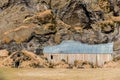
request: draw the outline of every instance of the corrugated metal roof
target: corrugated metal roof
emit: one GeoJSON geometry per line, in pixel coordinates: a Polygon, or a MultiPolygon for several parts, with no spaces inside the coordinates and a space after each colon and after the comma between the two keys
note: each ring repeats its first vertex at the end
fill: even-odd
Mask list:
{"type": "Polygon", "coordinates": [[[63,41],[60,45],[52,46],[48,46],[44,48],[43,53],[69,53],[73,54],[78,53],[92,53],[90,54],[99,53],[103,53],[103,54],[107,53],[111,54],[109,53],[113,53],[113,43],[102,44],[98,44],[94,45],[85,44],[75,41],[63,41]]]}

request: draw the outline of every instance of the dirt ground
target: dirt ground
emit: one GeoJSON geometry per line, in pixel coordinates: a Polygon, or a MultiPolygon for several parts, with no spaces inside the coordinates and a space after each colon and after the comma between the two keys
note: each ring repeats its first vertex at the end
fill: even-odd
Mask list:
{"type": "Polygon", "coordinates": [[[106,68],[102,69],[10,69],[6,68],[8,69],[3,68],[5,69],[0,69],[0,80],[119,80],[120,78],[120,69],[118,68],[110,68],[104,69],[106,68]]]}

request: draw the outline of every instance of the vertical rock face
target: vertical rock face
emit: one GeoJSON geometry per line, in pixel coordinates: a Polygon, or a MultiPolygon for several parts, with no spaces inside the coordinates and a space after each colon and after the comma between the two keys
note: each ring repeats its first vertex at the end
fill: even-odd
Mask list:
{"type": "Polygon", "coordinates": [[[120,26],[119,21],[120,23],[120,1],[116,0],[0,0],[0,44],[1,42],[0,48],[2,49],[6,48],[12,52],[13,51],[24,49],[33,49],[30,51],[35,51],[33,50],[38,49],[42,50],[42,48],[48,45],[55,45],[60,43],[65,40],[73,40],[78,41],[89,44],[99,44],[104,43],[115,42],[115,48],[114,50],[119,50],[119,45],[116,45],[119,41],[120,36],[119,32],[120,26]],[[13,47],[12,44],[16,46],[18,47],[13,47]],[[35,44],[40,44],[38,45],[35,44]]]}

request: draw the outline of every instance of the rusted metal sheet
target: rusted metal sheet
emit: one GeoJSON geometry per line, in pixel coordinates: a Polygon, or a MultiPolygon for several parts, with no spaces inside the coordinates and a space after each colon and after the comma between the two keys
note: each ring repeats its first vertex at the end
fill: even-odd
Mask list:
{"type": "Polygon", "coordinates": [[[66,62],[70,64],[74,64],[74,61],[77,60],[88,61],[99,66],[101,66],[107,61],[113,60],[112,59],[112,58],[111,54],[44,54],[44,55],[48,60],[50,62],[57,63],[61,61],[61,60],[65,60],[66,62]]]}

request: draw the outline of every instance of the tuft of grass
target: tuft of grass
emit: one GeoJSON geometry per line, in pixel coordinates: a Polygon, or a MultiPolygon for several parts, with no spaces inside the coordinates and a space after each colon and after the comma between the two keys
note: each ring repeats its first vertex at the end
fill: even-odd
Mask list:
{"type": "Polygon", "coordinates": [[[2,71],[0,71],[0,80],[6,80],[2,71]]]}

